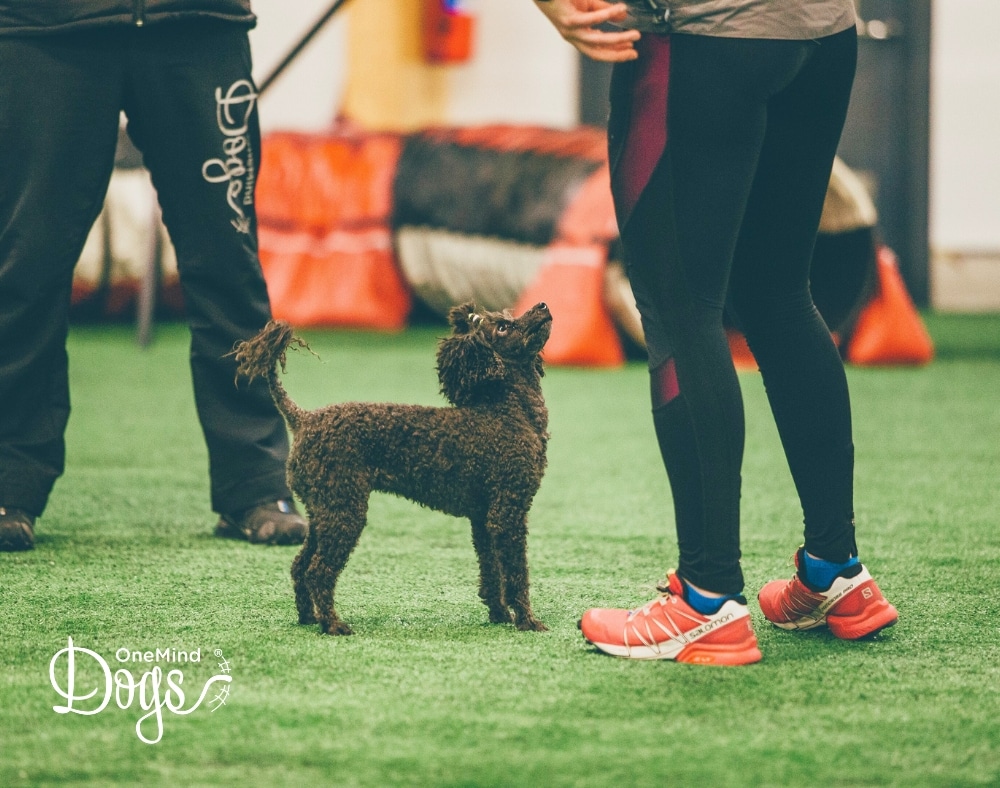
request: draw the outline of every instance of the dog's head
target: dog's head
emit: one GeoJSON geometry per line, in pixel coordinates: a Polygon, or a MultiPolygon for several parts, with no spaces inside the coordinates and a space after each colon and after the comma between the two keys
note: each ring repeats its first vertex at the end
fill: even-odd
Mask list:
{"type": "Polygon", "coordinates": [[[439,379],[442,392],[451,403],[460,406],[499,399],[508,387],[527,384],[536,386],[543,372],[540,354],[550,334],[552,317],[545,303],[539,303],[516,319],[508,312],[479,311],[472,302],[451,308],[449,313],[452,335],[442,340],[437,353],[439,379]]]}

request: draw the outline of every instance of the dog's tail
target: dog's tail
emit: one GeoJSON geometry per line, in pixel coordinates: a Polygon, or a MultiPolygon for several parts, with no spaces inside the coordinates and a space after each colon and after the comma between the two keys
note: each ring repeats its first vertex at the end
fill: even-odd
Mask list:
{"type": "Polygon", "coordinates": [[[278,365],[284,373],[286,366],[286,353],[288,349],[308,348],[308,344],[294,334],[290,325],[283,321],[271,320],[255,337],[237,344],[233,353],[238,364],[237,376],[246,378],[248,382],[260,377],[266,378],[274,401],[292,431],[296,431],[305,412],[291,400],[281,383],[277,373],[278,365]]]}

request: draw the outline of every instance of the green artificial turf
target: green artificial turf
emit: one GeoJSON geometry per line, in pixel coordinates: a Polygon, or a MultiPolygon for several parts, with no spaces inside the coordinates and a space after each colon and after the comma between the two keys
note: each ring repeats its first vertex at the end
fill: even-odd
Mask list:
{"type": "MultiPolygon", "coordinates": [[[[551,413],[549,467],[531,514],[529,546],[534,610],[552,631],[532,634],[486,623],[468,524],[395,498],[373,497],[369,525],[338,586],[338,609],[357,634],[347,638],[322,637],[315,627],[297,627],[288,571],[296,547],[268,548],[214,539],[207,499],[206,458],[192,403],[183,327],[162,325],[151,348],[139,350],[128,327],[75,328],[70,343],[74,409],[68,437],[68,468],[39,524],[36,550],[0,557],[0,785],[176,785],[503,786],[994,785],[1000,783],[1000,617],[996,577],[1000,551],[1000,317],[927,316],[939,358],[926,368],[850,368],[857,449],[857,516],[862,556],[900,612],[900,623],[871,642],[839,642],[824,631],[787,634],[763,622],[753,594],[767,579],[790,576],[789,559],[800,540],[800,516],[758,375],[743,374],[748,426],[743,499],[744,570],[763,662],[733,669],[615,660],[587,648],[575,626],[587,606],[631,606],[654,597],[653,585],[676,560],[669,494],[650,425],[645,367],[638,361],[616,370],[550,369],[543,383],[551,413]],[[88,716],[53,712],[63,702],[50,684],[49,662],[70,638],[138,679],[154,664],[117,662],[117,650],[200,649],[201,663],[158,665],[183,671],[188,706],[224,658],[233,677],[226,705],[181,716],[164,711],[162,740],[146,745],[136,735],[140,699],[88,716]]],[[[286,384],[293,397],[308,408],[343,399],[439,403],[432,356],[443,327],[422,326],[398,335],[306,331],[319,360],[302,353],[291,356],[286,384]]],[[[77,655],[77,693],[105,688],[95,662],[77,655]]],[[[56,661],[57,677],[65,685],[66,657],[56,661]]],[[[152,739],[155,717],[141,728],[152,739]]]]}

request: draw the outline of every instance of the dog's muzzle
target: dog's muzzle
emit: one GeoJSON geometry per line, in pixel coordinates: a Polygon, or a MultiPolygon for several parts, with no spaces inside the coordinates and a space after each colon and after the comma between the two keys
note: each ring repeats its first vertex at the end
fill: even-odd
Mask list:
{"type": "Polygon", "coordinates": [[[543,346],[548,339],[553,318],[546,303],[540,302],[523,314],[520,319],[526,324],[523,327],[524,334],[533,338],[541,338],[543,346]]]}
{"type": "Polygon", "coordinates": [[[522,319],[527,318],[531,324],[551,322],[552,316],[546,303],[540,302],[528,310],[522,315],[522,319]]]}

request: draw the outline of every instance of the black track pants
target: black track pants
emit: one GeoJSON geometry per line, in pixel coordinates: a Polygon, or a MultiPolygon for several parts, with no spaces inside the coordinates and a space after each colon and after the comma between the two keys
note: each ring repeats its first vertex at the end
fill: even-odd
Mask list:
{"type": "Polygon", "coordinates": [[[270,306],[257,254],[253,190],[258,167],[259,129],[246,30],[233,24],[200,21],[24,38],[0,38],[0,333],[0,503],[40,514],[64,465],[64,433],[70,409],[65,345],[73,270],[88,233],[101,208],[113,166],[120,110],[128,116],[128,129],[152,175],[177,258],[191,332],[191,363],[197,409],[208,447],[213,509],[233,512],[268,499],[289,497],[285,481],[286,431],[264,385],[235,387],[233,359],[224,357],[237,341],[253,334],[270,318],[270,306]]]}
{"type": "Polygon", "coordinates": [[[743,403],[722,320],[727,301],[757,360],[804,513],[806,547],[823,558],[842,561],[855,550],[853,516],[853,447],[848,389],[840,355],[809,294],[809,266],[833,160],[845,118],[856,63],[856,36],[853,29],[816,41],[752,40],[692,36],[644,37],[639,61],[615,70],[610,131],[613,184],[629,276],[642,317],[650,359],[654,424],[673,492],[679,549],[679,574],[711,591],[734,593],[744,588],[740,562],[740,505],[744,428],[743,403]]]}

